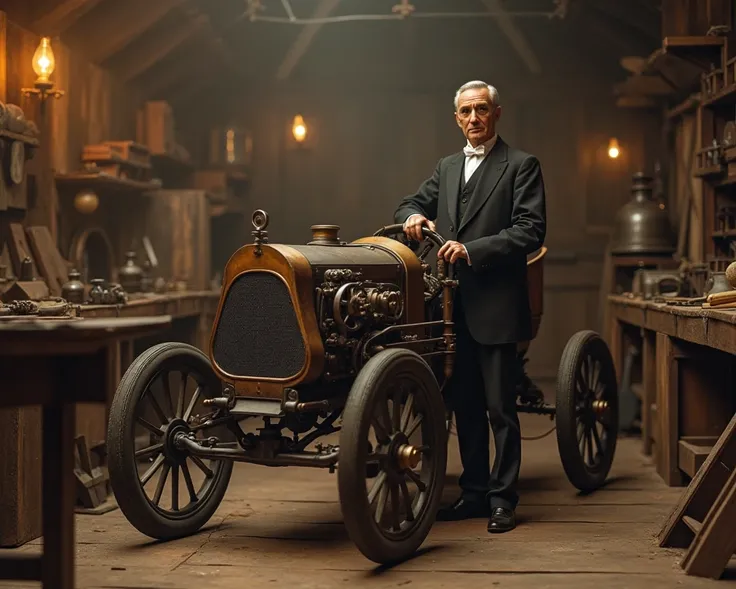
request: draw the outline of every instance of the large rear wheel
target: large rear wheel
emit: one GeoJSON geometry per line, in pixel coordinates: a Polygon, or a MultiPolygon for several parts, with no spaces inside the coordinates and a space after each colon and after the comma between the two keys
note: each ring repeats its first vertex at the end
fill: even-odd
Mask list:
{"type": "Polygon", "coordinates": [[[339,495],[345,524],[350,537],[365,557],[380,564],[399,562],[409,557],[421,546],[434,523],[442,492],[447,456],[447,436],[445,426],[445,408],[437,382],[430,368],[418,354],[405,349],[393,349],[380,352],[366,363],[353,384],[344,412],[340,441],[338,472],[339,495]],[[367,465],[373,465],[378,474],[375,478],[366,478],[367,465]]]}
{"type": "Polygon", "coordinates": [[[601,336],[594,332],[585,330],[574,334],[565,347],[560,361],[557,385],[556,408],[556,430],[560,457],[568,479],[579,490],[587,492],[597,489],[605,482],[613,462],[617,440],[618,426],[618,398],[616,372],[609,349],[601,336]]]}

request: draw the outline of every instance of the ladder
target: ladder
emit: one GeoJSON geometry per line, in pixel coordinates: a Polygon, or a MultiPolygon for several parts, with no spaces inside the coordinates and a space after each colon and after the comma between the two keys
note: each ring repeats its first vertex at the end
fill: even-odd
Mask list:
{"type": "Polygon", "coordinates": [[[687,548],[686,553],[680,564],[688,575],[717,579],[721,577],[730,559],[736,551],[736,413],[721,435],[703,464],[698,470],[657,537],[660,547],[687,548]]]}

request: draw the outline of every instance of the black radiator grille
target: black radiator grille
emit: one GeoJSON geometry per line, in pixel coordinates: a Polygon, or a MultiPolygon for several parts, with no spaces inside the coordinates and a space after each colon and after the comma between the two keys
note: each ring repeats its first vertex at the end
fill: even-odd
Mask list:
{"type": "Polygon", "coordinates": [[[213,342],[213,358],[221,369],[234,376],[267,378],[288,378],[299,372],[305,363],[305,349],[292,301],[286,285],[279,277],[267,272],[248,272],[235,279],[226,296],[219,319],[213,342]]]}

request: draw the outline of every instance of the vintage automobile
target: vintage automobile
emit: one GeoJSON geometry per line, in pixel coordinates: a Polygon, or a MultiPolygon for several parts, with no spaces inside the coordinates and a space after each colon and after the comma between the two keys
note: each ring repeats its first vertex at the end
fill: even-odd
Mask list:
{"type": "MultiPolygon", "coordinates": [[[[305,466],[336,470],[342,516],[350,538],[368,559],[383,564],[405,560],[421,546],[433,525],[441,496],[447,459],[448,425],[443,390],[452,373],[454,354],[452,309],[455,281],[451,264],[428,262],[427,253],[445,242],[441,236],[425,227],[423,244],[406,243],[400,224],[380,228],[375,235],[347,243],[340,239],[336,225],[312,226],[313,238],[307,245],[270,244],[267,237],[268,215],[260,209],[253,214],[254,242],[238,249],[227,263],[208,356],[193,346],[175,342],[156,345],[142,353],[125,372],[111,404],[107,442],[110,483],[122,513],[141,533],[162,540],[193,534],[209,521],[225,494],[235,461],[270,466],[305,466]]],[[[540,396],[519,394],[519,410],[554,415],[561,461],[570,481],[581,490],[593,490],[605,481],[613,459],[617,436],[617,380],[611,356],[605,342],[591,330],[576,333],[566,345],[560,365],[555,406],[546,405],[540,396]]],[[[544,249],[529,261],[530,299],[538,328],[540,318],[544,249]]]]}

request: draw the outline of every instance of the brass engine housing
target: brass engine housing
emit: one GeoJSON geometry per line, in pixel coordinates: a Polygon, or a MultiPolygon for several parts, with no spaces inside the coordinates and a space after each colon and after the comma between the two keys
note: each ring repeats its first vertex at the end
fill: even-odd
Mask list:
{"type": "MultiPolygon", "coordinates": [[[[335,239],[315,239],[307,245],[269,244],[255,231],[256,243],[243,246],[232,255],[224,271],[223,286],[211,335],[209,355],[213,367],[219,378],[234,389],[236,397],[274,399],[283,398],[285,391],[299,386],[327,384],[351,379],[359,368],[362,343],[368,335],[390,325],[425,322],[425,269],[414,252],[399,241],[385,237],[367,237],[348,243],[335,239]]],[[[314,226],[315,236],[321,238],[326,226],[314,226]]]]}

